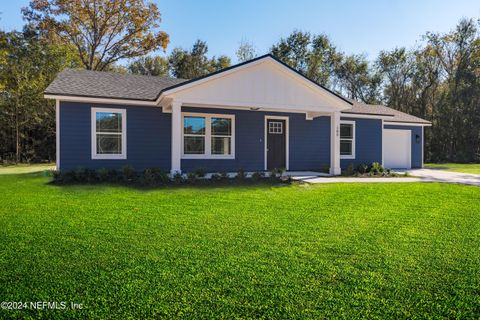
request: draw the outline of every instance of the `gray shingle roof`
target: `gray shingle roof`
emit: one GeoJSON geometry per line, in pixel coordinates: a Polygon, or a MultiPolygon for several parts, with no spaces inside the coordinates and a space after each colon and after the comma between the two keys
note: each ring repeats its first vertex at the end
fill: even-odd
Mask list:
{"type": "Polygon", "coordinates": [[[172,86],[187,81],[184,79],[180,79],[167,77],[124,74],[111,72],[65,69],[56,78],[45,90],[44,94],[76,96],[89,97],[111,98],[135,100],[145,100],[149,101],[156,100],[162,90],[172,86]]]}
{"type": "MultiPolygon", "coordinates": [[[[134,100],[155,101],[163,90],[184,83],[195,81],[168,77],[137,75],[83,70],[65,69],[56,78],[45,90],[44,94],[85,97],[108,98],[134,100]]],[[[353,102],[353,108],[341,112],[346,116],[349,114],[358,114],[375,115],[391,117],[387,121],[398,122],[407,122],[425,124],[431,123],[422,119],[393,109],[382,105],[371,105],[358,102],[349,99],[341,98],[353,102]]]]}
{"type": "Polygon", "coordinates": [[[341,112],[346,116],[349,114],[359,114],[374,115],[392,117],[385,121],[396,122],[406,122],[424,124],[431,124],[431,122],[425,120],[399,111],[382,105],[372,105],[354,101],[353,109],[346,110],[341,112]]]}

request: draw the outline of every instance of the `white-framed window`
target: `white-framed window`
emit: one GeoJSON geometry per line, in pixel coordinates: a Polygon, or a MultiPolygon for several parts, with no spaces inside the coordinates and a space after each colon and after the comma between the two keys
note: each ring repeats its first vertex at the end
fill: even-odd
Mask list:
{"type": "Polygon", "coordinates": [[[340,159],[355,159],[355,121],[340,121],[340,159]]]}
{"type": "Polygon", "coordinates": [[[283,122],[277,121],[270,121],[269,124],[268,128],[268,132],[271,134],[283,134],[283,122]]]}
{"type": "Polygon", "coordinates": [[[92,159],[126,159],[126,120],[126,109],[98,108],[91,108],[91,127],[92,159]]]}
{"type": "Polygon", "coordinates": [[[219,114],[189,113],[182,113],[182,159],[235,159],[235,115],[219,114]]]}

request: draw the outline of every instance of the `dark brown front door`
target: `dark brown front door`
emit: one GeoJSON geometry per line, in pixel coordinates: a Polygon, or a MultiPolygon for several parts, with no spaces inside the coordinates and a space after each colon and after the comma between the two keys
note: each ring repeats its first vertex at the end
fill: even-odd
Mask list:
{"type": "Polygon", "coordinates": [[[271,119],[267,119],[267,169],[271,170],[275,168],[286,168],[286,120],[271,119]]]}

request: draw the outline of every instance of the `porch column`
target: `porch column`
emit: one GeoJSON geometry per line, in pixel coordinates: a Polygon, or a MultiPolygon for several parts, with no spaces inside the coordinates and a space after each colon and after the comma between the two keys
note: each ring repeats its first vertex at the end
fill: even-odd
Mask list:
{"type": "Polygon", "coordinates": [[[340,112],[335,112],[331,114],[331,151],[330,175],[341,175],[340,160],[340,112]]]}
{"type": "Polygon", "coordinates": [[[181,172],[181,146],[182,126],[181,107],[182,103],[178,101],[173,101],[171,105],[172,109],[171,118],[172,119],[171,126],[171,168],[170,172],[173,176],[176,172],[181,172]]]}

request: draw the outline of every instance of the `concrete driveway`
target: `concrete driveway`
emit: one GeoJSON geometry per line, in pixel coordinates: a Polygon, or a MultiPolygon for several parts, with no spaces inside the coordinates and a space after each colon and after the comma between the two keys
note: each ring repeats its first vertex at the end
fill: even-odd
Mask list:
{"type": "MultiPolygon", "coordinates": [[[[316,184],[321,183],[397,183],[402,182],[406,183],[411,182],[435,182],[450,183],[480,186],[480,175],[445,171],[432,169],[412,169],[407,171],[411,177],[380,178],[378,177],[373,178],[365,177],[358,178],[356,177],[332,177],[326,174],[315,172],[287,172],[294,180],[316,184]]],[[[406,171],[399,170],[395,172],[403,173],[406,171]]]]}
{"type": "Polygon", "coordinates": [[[439,182],[460,184],[480,186],[480,175],[446,171],[433,169],[412,169],[408,171],[410,175],[421,178],[424,182],[439,182]]]}

